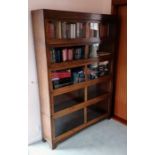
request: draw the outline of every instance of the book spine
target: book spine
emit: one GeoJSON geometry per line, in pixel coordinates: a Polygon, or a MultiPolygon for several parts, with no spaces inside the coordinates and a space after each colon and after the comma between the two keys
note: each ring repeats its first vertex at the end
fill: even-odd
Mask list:
{"type": "Polygon", "coordinates": [[[80,23],[80,38],[84,37],[83,30],[83,23],[80,23]]]}
{"type": "Polygon", "coordinates": [[[67,32],[68,34],[67,29],[67,25],[66,24],[68,23],[64,22],[62,24],[62,29],[61,27],[62,31],[62,38],[65,39],[67,38],[67,32]]]}
{"type": "Polygon", "coordinates": [[[48,26],[47,30],[48,28],[47,32],[49,36],[49,37],[53,39],[55,36],[54,25],[51,21],[48,25],[48,26]]]}
{"type": "Polygon", "coordinates": [[[80,23],[76,23],[76,37],[79,38],[80,36],[80,23]]]}
{"type": "Polygon", "coordinates": [[[61,51],[62,50],[58,49],[56,51],[56,61],[57,63],[61,62],[61,51]]]}
{"type": "Polygon", "coordinates": [[[64,62],[67,61],[67,49],[63,49],[62,52],[62,59],[64,62]]]}
{"type": "Polygon", "coordinates": [[[51,62],[54,63],[56,62],[55,55],[55,50],[53,49],[50,50],[51,54],[51,62]]]}
{"type": "Polygon", "coordinates": [[[58,30],[59,28],[58,33],[59,36],[58,36],[60,40],[62,38],[61,29],[61,22],[59,20],[58,25],[58,30]]]}
{"type": "Polygon", "coordinates": [[[67,59],[69,60],[73,60],[73,49],[68,49],[67,52],[68,56],[67,54],[67,59]]]}

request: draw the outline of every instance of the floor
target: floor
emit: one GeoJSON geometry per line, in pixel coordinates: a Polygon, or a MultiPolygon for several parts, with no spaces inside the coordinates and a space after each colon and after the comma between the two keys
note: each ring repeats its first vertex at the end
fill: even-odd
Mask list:
{"type": "Polygon", "coordinates": [[[112,119],[110,120],[106,120],[98,123],[84,130],[73,136],[67,140],[59,144],[55,150],[51,150],[47,143],[40,142],[33,144],[29,146],[29,155],[126,155],[127,153],[127,127],[124,125],[112,119]]]}

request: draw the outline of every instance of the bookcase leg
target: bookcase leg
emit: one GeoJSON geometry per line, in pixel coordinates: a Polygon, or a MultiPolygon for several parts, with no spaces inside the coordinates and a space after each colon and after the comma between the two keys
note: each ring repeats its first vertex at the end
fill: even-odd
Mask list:
{"type": "Polygon", "coordinates": [[[42,137],[42,142],[46,142],[47,141],[43,138],[42,137]]]}
{"type": "Polygon", "coordinates": [[[57,146],[57,144],[52,144],[52,149],[54,150],[57,146]]]}

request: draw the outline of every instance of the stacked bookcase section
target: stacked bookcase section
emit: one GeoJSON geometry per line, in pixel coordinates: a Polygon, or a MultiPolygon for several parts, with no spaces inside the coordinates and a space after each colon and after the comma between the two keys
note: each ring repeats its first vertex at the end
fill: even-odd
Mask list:
{"type": "Polygon", "coordinates": [[[34,38],[36,50],[36,57],[37,63],[39,84],[41,107],[41,111],[43,134],[43,138],[49,142],[54,149],[58,143],[69,137],[82,129],[103,119],[111,117],[112,107],[113,84],[114,70],[114,59],[116,44],[115,42],[116,38],[116,27],[117,21],[115,16],[109,15],[96,14],[72,12],[47,10],[38,10],[32,12],[33,22],[34,38]]]}

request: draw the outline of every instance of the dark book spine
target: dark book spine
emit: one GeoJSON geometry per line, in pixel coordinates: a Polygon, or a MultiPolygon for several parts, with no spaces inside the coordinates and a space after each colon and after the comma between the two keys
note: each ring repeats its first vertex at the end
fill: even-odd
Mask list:
{"type": "Polygon", "coordinates": [[[56,58],[55,53],[55,49],[52,48],[50,51],[51,55],[51,62],[54,63],[56,62],[56,60],[55,56],[56,58]]]}

